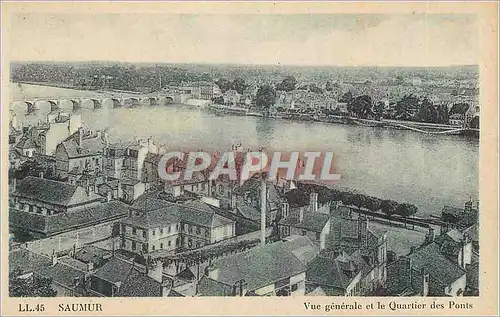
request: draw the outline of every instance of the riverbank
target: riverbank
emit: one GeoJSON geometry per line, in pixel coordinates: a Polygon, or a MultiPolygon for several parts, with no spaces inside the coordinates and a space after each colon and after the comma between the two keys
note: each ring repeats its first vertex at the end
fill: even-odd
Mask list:
{"type": "MultiPolygon", "coordinates": [[[[266,117],[272,119],[285,120],[303,122],[319,122],[331,124],[344,124],[400,130],[407,130],[427,134],[440,134],[463,135],[471,136],[479,138],[480,129],[467,128],[454,125],[438,124],[425,122],[405,121],[386,119],[377,120],[365,119],[347,116],[339,116],[335,115],[323,116],[311,114],[277,114],[266,117]]],[[[263,113],[252,111],[246,108],[242,108],[211,104],[204,109],[219,116],[230,115],[264,117],[263,113]]]]}

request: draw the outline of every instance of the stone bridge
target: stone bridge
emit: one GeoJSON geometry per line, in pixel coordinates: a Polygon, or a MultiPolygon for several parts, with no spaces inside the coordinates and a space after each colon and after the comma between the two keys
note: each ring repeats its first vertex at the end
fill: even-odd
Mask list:
{"type": "Polygon", "coordinates": [[[11,107],[15,104],[17,108],[22,107],[26,110],[27,113],[32,113],[39,109],[42,105],[45,107],[50,106],[50,111],[55,111],[59,110],[71,112],[80,109],[118,108],[120,107],[131,108],[145,106],[160,106],[178,102],[179,97],[174,94],[169,94],[165,95],[141,95],[113,96],[107,95],[92,97],[85,97],[81,96],[77,97],[44,97],[29,99],[15,99],[11,101],[11,107]]]}

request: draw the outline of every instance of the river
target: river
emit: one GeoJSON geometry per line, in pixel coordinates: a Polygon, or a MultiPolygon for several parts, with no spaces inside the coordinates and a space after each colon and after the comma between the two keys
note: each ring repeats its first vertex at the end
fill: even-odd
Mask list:
{"type": "MultiPolygon", "coordinates": [[[[130,109],[121,108],[115,109],[80,110],[83,122],[92,129],[108,128],[112,140],[127,140],[137,137],[152,137],[161,144],[166,144],[169,149],[188,149],[225,150],[235,143],[242,143],[245,148],[255,148],[263,146],[271,150],[294,151],[333,151],[336,156],[335,164],[337,172],[343,176],[339,186],[353,188],[370,195],[416,205],[421,215],[438,214],[445,204],[460,206],[471,197],[478,198],[479,144],[478,139],[459,136],[422,134],[410,131],[335,124],[295,122],[254,117],[227,116],[223,117],[199,111],[176,106],[161,106],[130,109]]],[[[11,85],[10,99],[58,96],[92,96],[93,92],[29,85],[11,85]]],[[[27,118],[31,121],[39,120],[32,115],[27,118]]]]}

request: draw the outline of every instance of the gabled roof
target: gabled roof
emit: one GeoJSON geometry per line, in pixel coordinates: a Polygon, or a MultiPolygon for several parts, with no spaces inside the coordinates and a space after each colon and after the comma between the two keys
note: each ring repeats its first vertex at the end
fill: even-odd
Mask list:
{"type": "Polygon", "coordinates": [[[68,183],[28,176],[18,183],[16,190],[13,194],[14,196],[26,198],[44,202],[50,204],[64,206],[68,207],[72,205],[79,205],[104,199],[100,196],[91,192],[87,194],[84,188],[74,185],[68,183]]]}
{"type": "Polygon", "coordinates": [[[234,221],[228,219],[217,214],[213,211],[210,212],[203,210],[193,208],[179,204],[169,202],[156,199],[153,203],[150,210],[144,210],[138,214],[135,214],[128,218],[123,220],[123,223],[140,226],[140,227],[153,229],[154,228],[159,228],[180,222],[188,223],[194,225],[213,228],[233,223],[234,221]]]}
{"type": "Polygon", "coordinates": [[[232,295],[233,290],[231,286],[212,279],[204,275],[198,283],[198,291],[197,296],[228,296],[232,295]]]}
{"type": "Polygon", "coordinates": [[[13,250],[9,252],[8,267],[9,265],[9,272],[11,272],[18,268],[20,268],[24,273],[28,273],[38,271],[43,268],[52,265],[52,261],[49,257],[35,253],[24,248],[18,248],[20,249],[13,250]]]}
{"type": "Polygon", "coordinates": [[[52,278],[54,282],[67,287],[72,288],[76,287],[75,279],[79,279],[80,281],[77,286],[83,287],[85,272],[76,268],[63,263],[58,263],[54,266],[49,266],[39,271],[38,274],[42,276],[52,278]]]}
{"type": "Polygon", "coordinates": [[[349,258],[341,258],[331,259],[320,255],[311,262],[308,266],[306,274],[306,282],[326,286],[344,290],[346,289],[354,277],[359,273],[359,269],[355,265],[349,258]],[[350,270],[355,273],[351,276],[347,275],[346,270],[350,270]]]}
{"type": "Polygon", "coordinates": [[[259,246],[243,252],[223,258],[215,260],[210,270],[219,269],[217,281],[227,285],[233,285],[238,281],[244,279],[247,291],[252,291],[273,284],[278,281],[305,272],[305,266],[288,248],[284,246],[284,242],[280,241],[264,246],[259,246]]]}
{"type": "Polygon", "coordinates": [[[450,285],[465,274],[465,270],[450,260],[442,253],[438,244],[433,242],[417,250],[408,256],[411,260],[412,267],[416,270],[420,270],[425,267],[431,276],[432,274],[433,279],[440,281],[443,285],[450,285]]]}
{"type": "Polygon", "coordinates": [[[310,239],[306,236],[290,236],[284,239],[284,247],[286,248],[296,256],[304,265],[308,265],[319,253],[319,247],[310,239]]]}
{"type": "Polygon", "coordinates": [[[86,138],[82,138],[82,144],[79,145],[77,140],[81,132],[77,131],[66,139],[61,144],[64,148],[69,158],[74,158],[86,156],[102,154],[104,149],[105,141],[101,137],[95,136],[88,137],[86,138]]]}
{"type": "Polygon", "coordinates": [[[326,225],[330,217],[329,215],[316,212],[311,212],[313,213],[308,213],[304,216],[303,221],[293,226],[297,228],[305,229],[309,231],[317,232],[321,232],[326,225]]]}

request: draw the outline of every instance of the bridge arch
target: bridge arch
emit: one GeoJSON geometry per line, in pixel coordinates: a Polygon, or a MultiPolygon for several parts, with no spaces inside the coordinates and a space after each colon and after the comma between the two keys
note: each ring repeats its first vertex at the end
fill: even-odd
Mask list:
{"type": "Polygon", "coordinates": [[[123,105],[123,104],[120,99],[111,97],[107,98],[104,98],[101,103],[102,108],[106,108],[110,109],[122,107],[123,105]]]}
{"type": "Polygon", "coordinates": [[[98,99],[93,98],[90,98],[86,99],[82,99],[81,102],[80,106],[81,108],[90,109],[96,109],[101,108],[102,105],[100,100],[98,99]]]}
{"type": "Polygon", "coordinates": [[[59,106],[59,102],[56,100],[47,100],[48,104],[49,102],[50,108],[51,113],[52,111],[56,111],[60,110],[59,106]]]}
{"type": "Polygon", "coordinates": [[[166,96],[165,99],[165,104],[173,104],[174,102],[174,98],[171,96],[166,96]]]}
{"type": "Polygon", "coordinates": [[[156,106],[158,102],[157,101],[158,98],[156,97],[146,97],[142,99],[141,98],[141,103],[147,106],[156,106]]]}
{"type": "Polygon", "coordinates": [[[123,102],[124,106],[129,108],[136,107],[140,106],[140,99],[135,97],[127,97],[129,98],[125,98],[123,102]]]}

